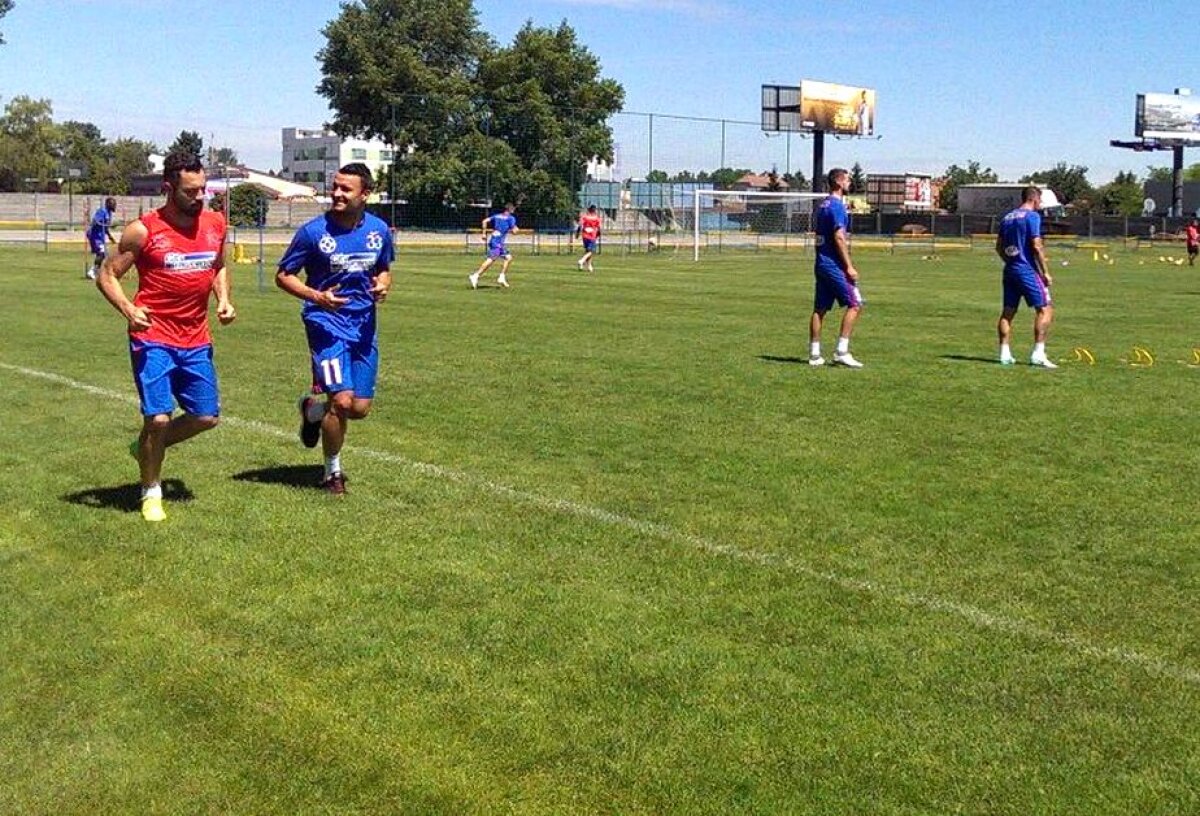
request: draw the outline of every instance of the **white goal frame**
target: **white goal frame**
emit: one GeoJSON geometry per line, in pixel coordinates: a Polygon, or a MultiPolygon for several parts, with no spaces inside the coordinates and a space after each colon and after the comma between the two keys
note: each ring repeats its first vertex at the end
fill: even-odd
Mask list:
{"type": "Polygon", "coordinates": [[[828,193],[795,192],[791,191],[750,191],[728,190],[696,189],[692,191],[693,227],[692,231],[693,251],[693,261],[697,263],[700,259],[700,229],[701,197],[710,197],[716,200],[722,198],[768,198],[776,200],[814,201],[821,200],[827,197],[828,193]]]}

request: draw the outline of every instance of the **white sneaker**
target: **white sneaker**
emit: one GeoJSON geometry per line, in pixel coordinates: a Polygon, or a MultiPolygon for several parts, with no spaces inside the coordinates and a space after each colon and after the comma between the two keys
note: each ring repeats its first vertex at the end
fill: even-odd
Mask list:
{"type": "Polygon", "coordinates": [[[1058,366],[1043,355],[1036,355],[1031,357],[1030,361],[1030,365],[1036,367],[1040,367],[1048,369],[1057,369],[1058,366]]]}
{"type": "Polygon", "coordinates": [[[855,359],[849,352],[842,354],[835,354],[833,359],[834,365],[840,365],[852,368],[862,368],[863,364],[855,359]]]}
{"type": "Polygon", "coordinates": [[[811,356],[808,360],[809,366],[814,367],[818,367],[826,365],[826,360],[822,356],[818,355],[816,356],[811,356]]]}
{"type": "Polygon", "coordinates": [[[501,275],[497,281],[500,286],[504,288],[509,288],[509,285],[507,281],[505,276],[501,275]]]}
{"type": "Polygon", "coordinates": [[[581,259],[577,261],[577,268],[582,271],[584,267],[584,263],[582,259],[581,259]]]}
{"type": "Polygon", "coordinates": [[[595,271],[593,265],[589,263],[586,268],[589,273],[594,273],[595,271]]]}
{"type": "Polygon", "coordinates": [[[477,289],[478,285],[479,277],[479,273],[473,273],[468,276],[468,278],[472,289],[477,289]]]}
{"type": "Polygon", "coordinates": [[[96,280],[97,276],[96,271],[94,267],[89,267],[85,272],[85,278],[89,280],[96,280]]]}
{"type": "Polygon", "coordinates": [[[999,358],[999,364],[1003,366],[1009,366],[1014,365],[1016,361],[1013,356],[1009,355],[1010,356],[1003,356],[999,358]]]}

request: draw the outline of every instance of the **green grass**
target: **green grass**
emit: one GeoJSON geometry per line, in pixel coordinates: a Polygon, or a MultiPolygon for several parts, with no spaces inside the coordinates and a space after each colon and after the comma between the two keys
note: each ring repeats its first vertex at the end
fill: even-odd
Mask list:
{"type": "MultiPolygon", "coordinates": [[[[594,277],[576,272],[569,257],[517,257],[510,291],[466,288],[473,257],[406,253],[381,325],[382,372],[373,416],[352,426],[344,459],[352,492],[340,502],[312,489],[320,459],[294,441],[294,401],[308,378],[297,304],[277,291],[258,292],[252,267],[236,267],[237,324],[214,332],[226,423],[167,454],[168,522],[149,527],[136,514],[136,469],[125,449],[139,426],[121,321],[82,277],[78,253],[0,248],[0,382],[8,395],[0,480],[0,813],[563,813],[1180,814],[1200,811],[1200,606],[1200,504],[1196,500],[1199,369],[1185,365],[1199,341],[1200,273],[1123,253],[1108,267],[1079,252],[1059,274],[1052,357],[1086,345],[1100,361],[1050,372],[992,364],[999,273],[989,252],[961,252],[930,263],[915,255],[859,254],[867,305],[853,344],[865,370],[808,369],[809,260],[772,253],[714,256],[698,266],[671,256],[603,256],[594,277]],[[1122,363],[1136,343],[1156,353],[1153,368],[1122,363]]],[[[1027,356],[1030,314],[1019,313],[1018,356],[1027,356]]]]}

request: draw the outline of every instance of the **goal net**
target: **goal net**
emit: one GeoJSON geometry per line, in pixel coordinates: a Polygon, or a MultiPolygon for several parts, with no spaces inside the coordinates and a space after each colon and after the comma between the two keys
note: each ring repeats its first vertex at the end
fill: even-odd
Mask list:
{"type": "Polygon", "coordinates": [[[690,236],[693,260],[699,261],[702,252],[747,249],[789,249],[812,247],[811,228],[814,202],[826,197],[819,193],[695,189],[686,205],[674,208],[672,215],[677,229],[690,236]]]}

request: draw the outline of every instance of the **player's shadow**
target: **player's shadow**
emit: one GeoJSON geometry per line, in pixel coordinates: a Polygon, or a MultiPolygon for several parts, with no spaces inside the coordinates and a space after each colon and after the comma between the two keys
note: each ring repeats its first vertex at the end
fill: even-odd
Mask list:
{"type": "Polygon", "coordinates": [[[947,355],[941,355],[940,359],[951,361],[964,362],[969,362],[982,363],[992,365],[1000,365],[999,359],[992,357],[987,357],[972,355],[949,354],[947,355]]]}
{"type": "Polygon", "coordinates": [[[758,359],[765,362],[793,364],[806,363],[808,362],[807,358],[791,356],[758,355],[758,359]]]}
{"type": "MultiPolygon", "coordinates": [[[[62,496],[63,501],[90,508],[115,510],[123,512],[134,512],[139,510],[141,505],[141,488],[138,483],[90,489],[62,496]]],[[[179,479],[167,479],[162,482],[163,498],[168,502],[184,502],[194,500],[194,493],[179,479]]]]}
{"type": "Polygon", "coordinates": [[[237,481],[284,486],[293,488],[310,489],[315,489],[319,487],[325,472],[321,465],[306,465],[283,465],[245,471],[233,475],[233,479],[237,481]]]}

